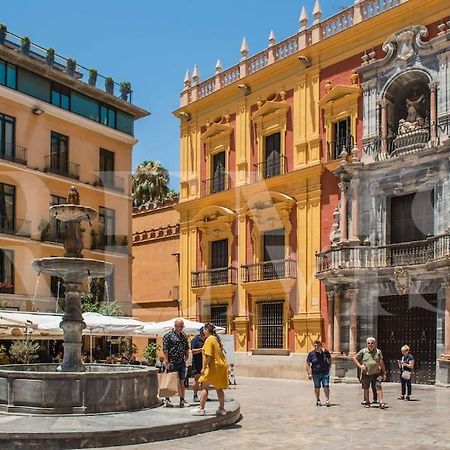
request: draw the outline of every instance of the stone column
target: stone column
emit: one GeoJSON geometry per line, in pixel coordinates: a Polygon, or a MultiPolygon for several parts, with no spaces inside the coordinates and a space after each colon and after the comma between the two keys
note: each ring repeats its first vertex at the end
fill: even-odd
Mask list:
{"type": "Polygon", "coordinates": [[[380,104],[381,114],[381,155],[382,153],[385,157],[386,156],[388,152],[388,144],[387,140],[388,130],[387,104],[387,100],[381,100],[379,104],[380,104]]]}
{"type": "Polygon", "coordinates": [[[341,354],[341,343],[340,328],[341,324],[340,307],[341,302],[343,293],[342,291],[337,291],[334,297],[334,310],[333,333],[333,353],[341,354]]]}
{"type": "Polygon", "coordinates": [[[443,284],[445,291],[445,302],[444,323],[444,353],[443,358],[450,360],[450,280],[443,284]]]}
{"type": "Polygon", "coordinates": [[[357,331],[358,327],[357,304],[357,295],[358,291],[356,288],[352,288],[347,291],[350,298],[350,305],[349,312],[350,316],[349,327],[349,356],[354,356],[357,352],[358,340],[357,331]]]}
{"type": "Polygon", "coordinates": [[[82,288],[81,280],[64,280],[65,292],[65,311],[60,326],[64,333],[64,356],[59,370],[66,372],[79,372],[84,371],[84,366],[81,359],[82,339],[82,331],[86,326],[82,318],[80,295],[82,288]]]}
{"type": "Polygon", "coordinates": [[[355,244],[360,244],[359,235],[359,184],[360,180],[357,178],[352,178],[352,190],[351,205],[352,225],[351,236],[350,241],[355,244]]]}
{"type": "Polygon", "coordinates": [[[341,241],[345,242],[348,241],[348,228],[347,223],[348,225],[347,216],[347,200],[348,182],[341,177],[341,181],[339,182],[340,194],[340,223],[341,241]]]}
{"type": "Polygon", "coordinates": [[[430,126],[431,140],[436,143],[437,137],[437,83],[433,81],[430,85],[430,126]]]}
{"type": "Polygon", "coordinates": [[[329,349],[333,350],[334,346],[334,304],[335,292],[332,288],[327,291],[327,296],[328,304],[327,302],[328,321],[326,334],[326,338],[328,345],[329,349]]]}

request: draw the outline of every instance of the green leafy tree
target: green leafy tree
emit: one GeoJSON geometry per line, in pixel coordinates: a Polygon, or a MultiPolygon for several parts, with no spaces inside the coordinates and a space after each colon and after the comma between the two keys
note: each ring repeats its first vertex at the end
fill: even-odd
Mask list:
{"type": "Polygon", "coordinates": [[[131,338],[127,337],[122,337],[120,338],[119,347],[119,352],[120,354],[129,358],[133,355],[137,353],[137,346],[133,343],[131,338]]]}
{"type": "Polygon", "coordinates": [[[162,350],[161,349],[161,346],[154,342],[152,342],[146,346],[143,352],[143,356],[148,360],[149,364],[154,365],[156,361],[158,351],[162,350]]]}
{"type": "Polygon", "coordinates": [[[155,204],[169,198],[176,196],[176,193],[169,188],[170,179],[168,170],[163,167],[159,161],[149,160],[137,165],[136,171],[132,178],[132,193],[134,206],[139,206],[147,204],[155,204]]]}
{"type": "Polygon", "coordinates": [[[28,364],[34,360],[38,357],[37,353],[39,349],[40,344],[31,340],[17,340],[13,342],[10,348],[9,353],[11,357],[15,362],[28,364]]]}
{"type": "Polygon", "coordinates": [[[81,308],[82,312],[93,312],[108,316],[117,316],[121,315],[121,311],[119,306],[116,300],[107,302],[100,300],[95,294],[91,293],[82,293],[80,297],[81,301],[81,308]]]}

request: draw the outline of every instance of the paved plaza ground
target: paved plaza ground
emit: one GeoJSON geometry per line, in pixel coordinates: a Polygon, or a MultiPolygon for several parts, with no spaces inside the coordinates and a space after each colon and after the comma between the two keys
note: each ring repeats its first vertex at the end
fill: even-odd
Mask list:
{"type": "MultiPolygon", "coordinates": [[[[127,450],[162,449],[279,449],[359,449],[363,450],[374,449],[439,449],[450,448],[450,389],[421,386],[413,386],[413,401],[409,402],[396,400],[399,393],[399,384],[383,384],[389,409],[381,410],[376,407],[365,409],[360,404],[362,393],[359,385],[332,385],[332,407],[316,407],[311,383],[305,381],[251,378],[239,378],[237,386],[230,389],[226,394],[240,402],[243,419],[237,424],[229,428],[176,440],[122,447],[127,450]]],[[[191,399],[191,391],[186,398],[191,399]]],[[[114,450],[119,447],[110,447],[114,450]]]]}

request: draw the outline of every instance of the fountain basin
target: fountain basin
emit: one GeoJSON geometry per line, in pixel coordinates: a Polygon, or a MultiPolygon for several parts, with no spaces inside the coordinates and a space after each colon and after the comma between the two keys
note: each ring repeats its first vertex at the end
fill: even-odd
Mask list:
{"type": "Polygon", "coordinates": [[[89,207],[71,204],[63,204],[61,205],[55,205],[50,207],[49,209],[51,217],[59,220],[64,222],[71,221],[76,222],[93,220],[97,215],[97,213],[95,209],[89,207]]]}
{"type": "Polygon", "coordinates": [[[50,257],[46,258],[36,259],[32,261],[32,266],[35,271],[59,277],[66,280],[86,278],[89,275],[94,278],[101,277],[103,278],[111,274],[113,269],[113,264],[106,262],[92,259],[68,257],[50,257]]]}
{"type": "Polygon", "coordinates": [[[29,364],[27,365],[9,365],[1,366],[0,373],[0,411],[34,414],[84,414],[129,411],[158,407],[161,403],[157,396],[158,390],[157,369],[151,367],[87,364],[84,372],[61,372],[57,371],[58,364],[29,364]]]}

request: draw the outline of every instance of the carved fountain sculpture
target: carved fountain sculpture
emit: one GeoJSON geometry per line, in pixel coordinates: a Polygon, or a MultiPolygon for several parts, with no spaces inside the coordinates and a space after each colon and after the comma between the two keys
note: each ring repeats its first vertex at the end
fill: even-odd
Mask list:
{"type": "Polygon", "coordinates": [[[68,196],[68,204],[51,206],[50,211],[51,217],[67,223],[67,235],[64,245],[65,257],[51,257],[33,260],[32,265],[37,272],[63,278],[65,287],[65,309],[60,326],[64,334],[64,356],[61,365],[51,364],[6,365],[0,367],[0,411],[45,414],[97,413],[127,411],[154,407],[160,404],[157,395],[158,385],[155,368],[140,366],[123,366],[95,364],[83,364],[81,359],[82,335],[85,324],[82,317],[80,296],[83,289],[82,281],[90,276],[97,278],[109,276],[114,266],[107,262],[86,258],[82,256],[81,222],[94,220],[97,211],[89,207],[81,206],[77,189],[72,187],[68,196]]]}

